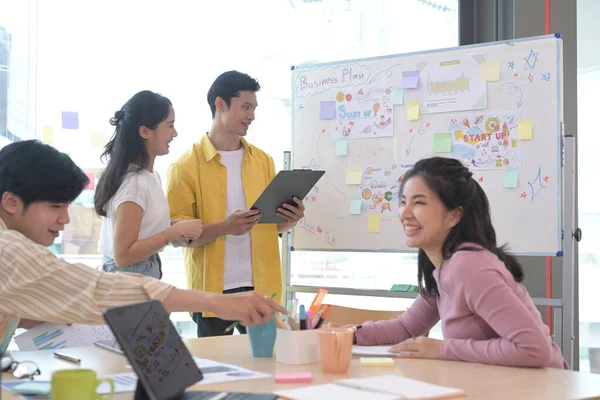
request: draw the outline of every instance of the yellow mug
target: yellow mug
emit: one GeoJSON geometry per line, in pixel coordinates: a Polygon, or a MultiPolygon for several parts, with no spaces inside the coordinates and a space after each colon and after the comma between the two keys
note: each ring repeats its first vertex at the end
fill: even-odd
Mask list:
{"type": "Polygon", "coordinates": [[[51,400],[109,400],[113,398],[115,388],[113,379],[107,378],[98,379],[94,370],[86,369],[72,369],[68,370],[62,370],[56,371],[52,374],[51,389],[51,400]],[[102,396],[97,393],[98,386],[103,382],[107,382],[110,386],[110,393],[106,395],[102,396]]]}

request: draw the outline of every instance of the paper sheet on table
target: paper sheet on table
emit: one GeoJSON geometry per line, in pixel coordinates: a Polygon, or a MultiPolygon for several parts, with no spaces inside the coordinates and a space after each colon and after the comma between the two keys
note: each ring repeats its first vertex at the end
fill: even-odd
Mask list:
{"type": "Polygon", "coordinates": [[[274,392],[274,394],[287,398],[295,400],[329,400],[334,399],[357,400],[363,400],[368,398],[370,400],[393,400],[399,398],[396,396],[371,392],[367,392],[360,390],[333,384],[325,384],[323,385],[308,386],[302,388],[286,390],[278,390],[274,392]]]}
{"type": "MultiPolygon", "coordinates": [[[[226,364],[206,359],[202,359],[194,357],[197,366],[201,369],[204,379],[196,384],[200,385],[241,380],[258,379],[268,378],[272,375],[250,370],[240,367],[234,365],[226,364]]],[[[136,376],[133,372],[129,375],[136,376]]],[[[132,368],[129,364],[127,368],[132,368]]]]}
{"type": "Polygon", "coordinates": [[[334,381],[336,385],[357,389],[365,393],[369,393],[369,398],[371,393],[385,393],[401,399],[420,399],[418,400],[433,399],[452,398],[465,396],[465,392],[460,389],[432,384],[395,375],[383,375],[366,378],[343,379],[334,381]]]}
{"type": "Polygon", "coordinates": [[[20,351],[27,351],[48,350],[79,347],[85,347],[92,346],[94,341],[105,340],[115,340],[114,336],[107,325],[92,325],[76,324],[69,326],[65,324],[53,323],[42,323],[15,337],[15,341],[20,351]]]}
{"type": "Polygon", "coordinates": [[[387,351],[393,346],[386,345],[380,346],[364,346],[354,345],[352,348],[352,356],[393,356],[393,354],[387,351]]]}

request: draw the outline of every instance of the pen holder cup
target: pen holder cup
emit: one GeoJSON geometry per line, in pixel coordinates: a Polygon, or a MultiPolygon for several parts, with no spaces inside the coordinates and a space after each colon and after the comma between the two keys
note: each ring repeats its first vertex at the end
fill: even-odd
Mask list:
{"type": "Polygon", "coordinates": [[[293,330],[278,329],[276,343],[276,362],[297,365],[302,364],[319,363],[319,358],[317,330],[291,331],[293,330]]]}

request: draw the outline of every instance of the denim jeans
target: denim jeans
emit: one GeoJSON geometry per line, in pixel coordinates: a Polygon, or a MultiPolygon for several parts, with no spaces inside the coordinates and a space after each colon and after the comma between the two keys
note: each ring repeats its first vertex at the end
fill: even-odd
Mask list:
{"type": "Polygon", "coordinates": [[[160,280],[162,276],[162,264],[158,253],[156,253],[147,258],[131,264],[124,268],[118,268],[113,258],[104,255],[102,259],[103,270],[106,272],[123,272],[136,273],[152,277],[160,280]]]}

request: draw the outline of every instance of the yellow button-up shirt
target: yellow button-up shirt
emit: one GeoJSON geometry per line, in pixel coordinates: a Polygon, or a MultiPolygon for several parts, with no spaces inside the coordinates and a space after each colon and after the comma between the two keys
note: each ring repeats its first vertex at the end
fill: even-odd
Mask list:
{"type": "MultiPolygon", "coordinates": [[[[172,219],[201,219],[206,226],[226,220],[227,190],[227,169],[221,161],[221,157],[206,133],[200,141],[178,159],[169,169],[167,184],[167,195],[172,219]]],[[[258,224],[251,229],[252,273],[255,291],[264,295],[277,294],[276,301],[281,299],[282,283],[277,224],[258,224]]],[[[183,249],[188,288],[222,294],[224,282],[225,237],[220,237],[214,241],[203,246],[183,249]]],[[[272,158],[260,149],[248,143],[242,138],[244,153],[242,165],[242,181],[248,209],[254,203],[275,175],[275,166],[272,158]]],[[[215,316],[211,312],[203,316],[215,316]]]]}

